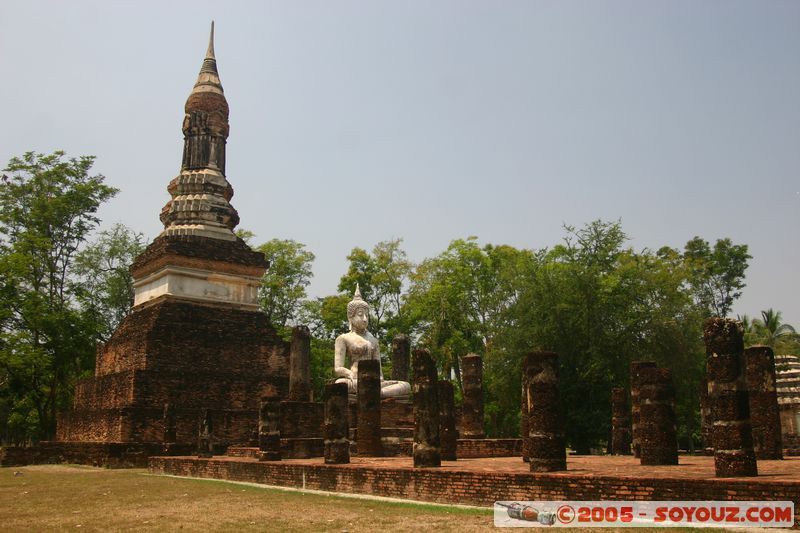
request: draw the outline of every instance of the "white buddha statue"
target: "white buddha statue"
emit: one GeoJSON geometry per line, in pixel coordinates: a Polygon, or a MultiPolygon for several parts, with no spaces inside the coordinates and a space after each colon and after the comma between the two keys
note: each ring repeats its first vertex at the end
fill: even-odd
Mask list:
{"type": "MultiPolygon", "coordinates": [[[[362,299],[358,285],[357,285],[353,300],[347,304],[347,316],[350,327],[350,331],[337,337],[335,341],[334,373],[338,378],[336,383],[347,383],[349,392],[353,395],[357,393],[358,364],[360,360],[371,359],[381,361],[379,346],[377,339],[367,331],[369,310],[369,304],[362,299]],[[345,366],[349,360],[350,367],[345,366]]],[[[409,396],[411,388],[408,382],[383,379],[382,367],[380,367],[381,391],[381,398],[400,398],[409,396]]]]}

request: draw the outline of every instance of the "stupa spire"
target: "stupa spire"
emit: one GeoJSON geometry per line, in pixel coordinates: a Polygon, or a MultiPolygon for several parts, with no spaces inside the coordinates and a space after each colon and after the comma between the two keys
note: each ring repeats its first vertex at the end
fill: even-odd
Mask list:
{"type": "Polygon", "coordinates": [[[214,22],[212,19],[210,33],[209,42],[206,54],[206,59],[215,59],[214,50],[214,22]]]}
{"type": "Polygon", "coordinates": [[[233,229],[239,222],[238,213],[229,203],[234,191],[225,178],[226,143],[229,132],[229,109],[218,74],[214,50],[214,24],[212,20],[208,46],[198,78],[185,104],[185,115],[183,123],[184,147],[181,174],[173,180],[168,188],[173,199],[162,210],[161,219],[165,226],[165,234],[200,235],[227,240],[236,240],[233,229]]]}

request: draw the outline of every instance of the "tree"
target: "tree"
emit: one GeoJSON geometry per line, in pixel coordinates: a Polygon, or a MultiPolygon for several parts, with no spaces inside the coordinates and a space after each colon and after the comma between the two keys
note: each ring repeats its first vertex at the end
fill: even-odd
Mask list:
{"type": "Polygon", "coordinates": [[[370,253],[360,247],[353,248],[347,257],[349,264],[347,273],[341,277],[338,288],[341,293],[352,295],[358,283],[362,296],[370,305],[371,315],[370,330],[379,340],[386,342],[388,336],[405,331],[408,327],[403,312],[402,300],[405,286],[413,267],[401,247],[402,238],[377,243],[370,253]]]}
{"type": "Polygon", "coordinates": [[[755,319],[752,323],[752,327],[754,334],[758,341],[773,348],[783,347],[786,343],[796,339],[797,333],[793,326],[782,322],[782,312],[771,309],[761,311],[761,319],[755,319]]]}
{"type": "Polygon", "coordinates": [[[748,260],[753,257],[748,254],[748,245],[734,245],[730,238],[718,239],[712,249],[708,242],[695,236],[684,248],[684,259],[690,270],[689,283],[693,290],[696,302],[707,311],[707,315],[725,317],[730,313],[734,301],[740,297],[744,286],[745,271],[748,267],[748,260]]]}
{"type": "Polygon", "coordinates": [[[54,435],[56,410],[67,405],[75,378],[94,363],[94,344],[100,328],[94,317],[84,313],[75,305],[74,285],[70,281],[74,271],[76,253],[98,222],[96,212],[101,204],[115,195],[117,190],[105,185],[103,175],[88,175],[95,158],[87,156],[66,159],[63,151],[47,155],[30,152],[10,160],[0,190],[0,295],[3,312],[0,318],[0,368],[6,377],[9,409],[8,419],[4,421],[5,433],[15,440],[34,439],[54,435]]]}
{"type": "Polygon", "coordinates": [[[446,378],[453,373],[459,386],[461,385],[459,358],[469,352],[486,354],[498,332],[504,329],[504,321],[513,320],[507,311],[518,298],[521,279],[534,256],[531,252],[507,246],[479,245],[475,237],[453,240],[446,250],[437,257],[423,261],[412,275],[406,307],[410,320],[421,334],[420,342],[427,345],[440,365],[446,378]]]}
{"type": "Polygon", "coordinates": [[[305,245],[290,239],[286,240],[273,239],[256,248],[257,251],[264,253],[271,266],[261,279],[260,298],[261,306],[271,323],[278,327],[284,327],[297,318],[303,300],[306,296],[305,288],[309,285],[312,274],[311,265],[316,257],[312,252],[305,250],[305,245]]]}
{"type": "Polygon", "coordinates": [[[144,249],[144,234],[133,231],[122,224],[115,224],[110,230],[102,231],[95,242],[87,246],[76,255],[74,270],[77,280],[72,289],[86,312],[94,314],[97,321],[101,326],[100,333],[100,340],[104,341],[108,339],[122,320],[130,311],[134,298],[133,280],[129,268],[133,261],[144,249]]]}
{"type": "MultiPolygon", "coordinates": [[[[680,257],[663,249],[656,253],[646,250],[639,252],[625,247],[626,237],[619,222],[595,221],[579,229],[567,226],[563,244],[538,252],[527,273],[519,297],[508,311],[514,318],[502,335],[498,335],[487,358],[504,361],[495,370],[489,366],[487,379],[510,382],[509,392],[497,397],[500,412],[514,412],[518,399],[522,357],[530,349],[552,350],[559,354],[560,386],[568,441],[574,449],[584,453],[608,438],[610,416],[609,399],[611,387],[628,385],[628,367],[632,360],[653,360],[675,371],[674,380],[679,390],[678,414],[682,435],[692,435],[696,426],[695,399],[703,358],[700,343],[700,320],[685,284],[687,272],[680,257]]],[[[497,426],[500,432],[510,434],[511,418],[506,418],[497,426]]]]}

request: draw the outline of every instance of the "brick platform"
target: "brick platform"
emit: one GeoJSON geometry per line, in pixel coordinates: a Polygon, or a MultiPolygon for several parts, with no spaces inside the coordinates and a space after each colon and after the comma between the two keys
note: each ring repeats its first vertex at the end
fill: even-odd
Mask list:
{"type": "Polygon", "coordinates": [[[800,511],[800,459],[786,459],[782,461],[759,461],[759,476],[755,478],[715,478],[713,458],[702,456],[681,456],[679,466],[641,466],[636,458],[623,456],[569,456],[567,471],[551,473],[531,473],[520,457],[445,461],[439,469],[413,469],[411,458],[353,458],[348,465],[324,465],[321,459],[289,460],[278,462],[259,462],[249,458],[229,457],[199,459],[192,457],[152,457],[148,468],[154,473],[243,481],[307,489],[367,494],[433,502],[490,506],[497,500],[789,500],[795,503],[797,524],[800,511]]]}

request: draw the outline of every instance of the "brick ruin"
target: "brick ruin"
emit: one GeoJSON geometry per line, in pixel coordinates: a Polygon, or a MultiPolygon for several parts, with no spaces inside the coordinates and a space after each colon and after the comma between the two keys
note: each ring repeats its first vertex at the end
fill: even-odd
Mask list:
{"type": "Polygon", "coordinates": [[[746,382],[748,391],[754,450],[757,459],[783,459],[780,414],[776,386],[775,358],[773,350],[767,346],[752,346],[745,349],[746,375],[746,382]]]}
{"type": "Polygon", "coordinates": [[[708,392],[713,422],[712,437],[714,448],[715,469],[717,477],[757,476],[756,457],[754,451],[750,417],[749,398],[746,380],[746,364],[744,359],[743,328],[741,323],[730,319],[712,318],[704,323],[704,339],[706,348],[707,364],[708,392]]]}
{"type": "Polygon", "coordinates": [[[485,438],[484,428],[483,381],[483,362],[481,356],[474,354],[468,354],[462,358],[463,403],[462,412],[462,433],[465,438],[485,438]]]}
{"type": "Polygon", "coordinates": [[[612,435],[611,452],[615,455],[631,455],[631,446],[630,412],[628,406],[626,390],[620,387],[616,387],[612,389],[611,397],[612,419],[612,435]]]}
{"type": "Polygon", "coordinates": [[[640,380],[643,369],[657,366],[654,362],[644,361],[634,361],[630,363],[630,385],[631,407],[632,448],[634,456],[639,459],[641,449],[640,438],[640,380]]]}
{"type": "Polygon", "coordinates": [[[672,373],[669,369],[650,366],[640,369],[638,380],[639,392],[639,431],[640,461],[642,465],[678,465],[678,460],[676,417],[674,407],[675,391],[672,379],[672,373]]]}
{"type": "Polygon", "coordinates": [[[438,383],[438,391],[440,422],[440,431],[441,459],[446,460],[453,461],[457,460],[457,433],[455,419],[454,388],[452,381],[440,380],[438,383]]]}
{"type": "MultiPolygon", "coordinates": [[[[240,218],[230,202],[234,192],[224,173],[229,110],[218,74],[212,36],[197,81],[185,104],[183,159],[180,174],[168,184],[171,198],[160,212],[164,230],[133,263],[130,270],[134,280],[135,297],[133,310],[96,354],[95,376],[77,383],[73,409],[58,418],[56,442],[79,443],[153,444],[166,442],[175,448],[198,446],[198,420],[206,408],[215,448],[251,441],[258,423],[259,401],[262,397],[288,398],[290,345],[278,337],[257,304],[259,282],[268,265],[264,255],[253,250],[232,232],[240,218]]],[[[322,407],[308,403],[308,389],[301,386],[308,369],[300,363],[293,368],[293,397],[305,401],[293,402],[281,423],[284,437],[321,437],[322,407]]],[[[299,344],[297,350],[307,352],[307,348],[299,344]]]]}
{"type": "Polygon", "coordinates": [[[559,396],[558,379],[558,356],[555,352],[538,351],[529,353],[525,359],[524,367],[525,377],[523,382],[527,384],[528,402],[528,460],[531,472],[546,472],[567,470],[564,424],[559,396]]]}
{"type": "Polygon", "coordinates": [[[358,372],[357,413],[357,433],[356,438],[359,456],[383,456],[383,450],[382,443],[381,404],[380,361],[371,359],[359,361],[358,372]]]}
{"type": "Polygon", "coordinates": [[[414,351],[412,362],[413,370],[414,428],[413,463],[415,467],[441,467],[440,428],[440,415],[436,367],[428,351],[423,349],[418,349],[414,351]]]}

